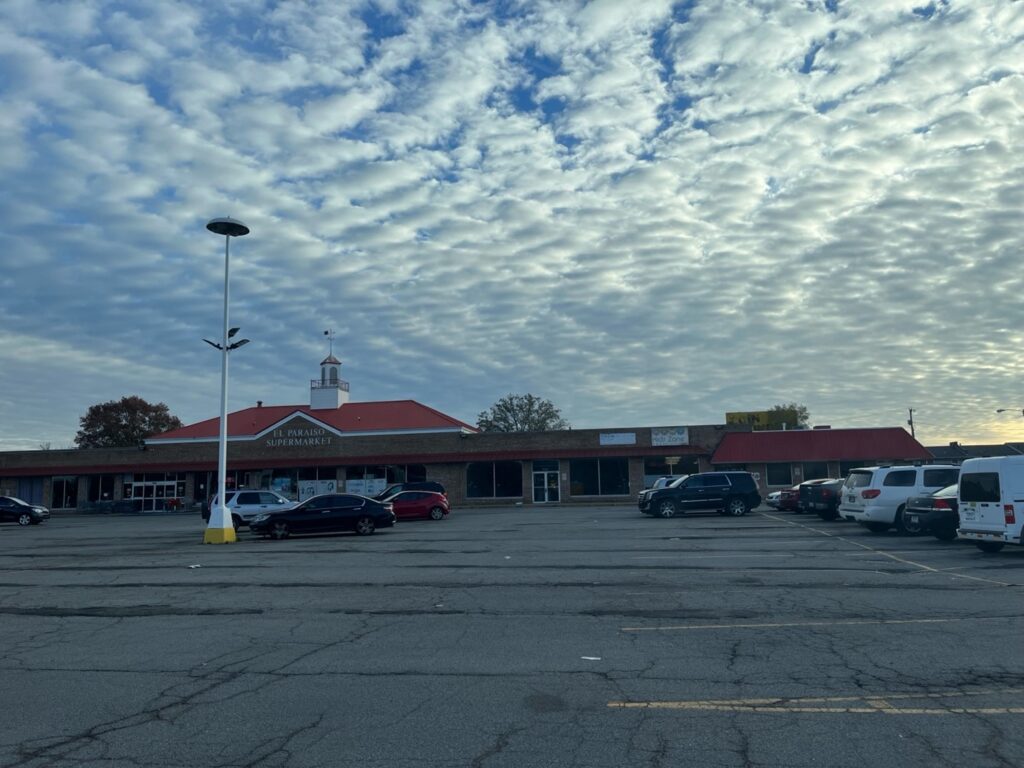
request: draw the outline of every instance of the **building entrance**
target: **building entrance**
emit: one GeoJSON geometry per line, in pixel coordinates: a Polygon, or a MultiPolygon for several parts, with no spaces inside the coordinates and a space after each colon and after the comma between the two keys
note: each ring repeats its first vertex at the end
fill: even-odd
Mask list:
{"type": "Polygon", "coordinates": [[[533,480],[533,503],[541,503],[557,502],[560,500],[558,463],[556,459],[549,461],[534,461],[532,474],[533,480]]]}

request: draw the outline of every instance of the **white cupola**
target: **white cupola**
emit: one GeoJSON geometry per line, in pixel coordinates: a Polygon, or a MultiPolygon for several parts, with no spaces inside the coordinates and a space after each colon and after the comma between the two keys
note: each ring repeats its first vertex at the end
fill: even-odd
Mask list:
{"type": "Polygon", "coordinates": [[[349,383],[340,379],[339,375],[341,362],[331,354],[320,363],[320,378],[311,381],[310,400],[310,408],[315,409],[337,409],[349,400],[349,383]]]}

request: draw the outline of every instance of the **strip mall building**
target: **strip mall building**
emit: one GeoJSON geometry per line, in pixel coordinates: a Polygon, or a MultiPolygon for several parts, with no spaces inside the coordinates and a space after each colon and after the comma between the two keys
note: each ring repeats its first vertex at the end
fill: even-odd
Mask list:
{"type": "MultiPolygon", "coordinates": [[[[678,425],[520,433],[488,433],[413,400],[349,403],[349,384],[339,378],[340,362],[331,355],[321,363],[320,377],[311,381],[309,405],[256,406],[233,412],[228,417],[228,488],[270,489],[297,500],[335,489],[372,495],[395,481],[437,480],[445,485],[453,504],[548,504],[558,502],[627,503],[659,476],[720,469],[742,469],[755,473],[763,493],[808,479],[844,475],[850,467],[874,464],[931,461],[931,454],[901,428],[751,432],[749,424],[678,425]]],[[[145,512],[192,508],[215,493],[219,420],[214,418],[149,438],[138,448],[18,451],[0,453],[0,495],[12,495],[59,510],[87,510],[108,507],[145,512]]]]}

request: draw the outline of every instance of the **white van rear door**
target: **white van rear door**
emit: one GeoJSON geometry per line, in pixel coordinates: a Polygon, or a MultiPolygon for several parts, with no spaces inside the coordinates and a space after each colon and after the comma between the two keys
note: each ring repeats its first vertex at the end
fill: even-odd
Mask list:
{"type": "Polygon", "coordinates": [[[968,471],[960,473],[959,484],[959,506],[960,528],[965,531],[972,531],[1002,535],[1005,529],[1005,522],[1000,483],[1000,475],[998,471],[968,471]]]}

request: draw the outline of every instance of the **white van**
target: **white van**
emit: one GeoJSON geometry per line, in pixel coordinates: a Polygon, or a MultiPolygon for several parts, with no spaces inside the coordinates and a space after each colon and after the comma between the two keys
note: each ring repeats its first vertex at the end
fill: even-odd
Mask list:
{"type": "Polygon", "coordinates": [[[918,466],[896,466],[859,468],[851,470],[840,490],[839,516],[844,519],[858,522],[873,532],[882,532],[894,526],[902,533],[906,532],[903,516],[905,506],[909,497],[931,493],[956,482],[960,469],[954,465],[922,465],[918,466]]]}
{"type": "Polygon", "coordinates": [[[965,460],[962,466],[958,494],[958,508],[960,523],[958,530],[959,538],[972,541],[984,552],[999,552],[1007,543],[1021,545],[1024,522],[1024,456],[1009,456],[965,460]]]}

